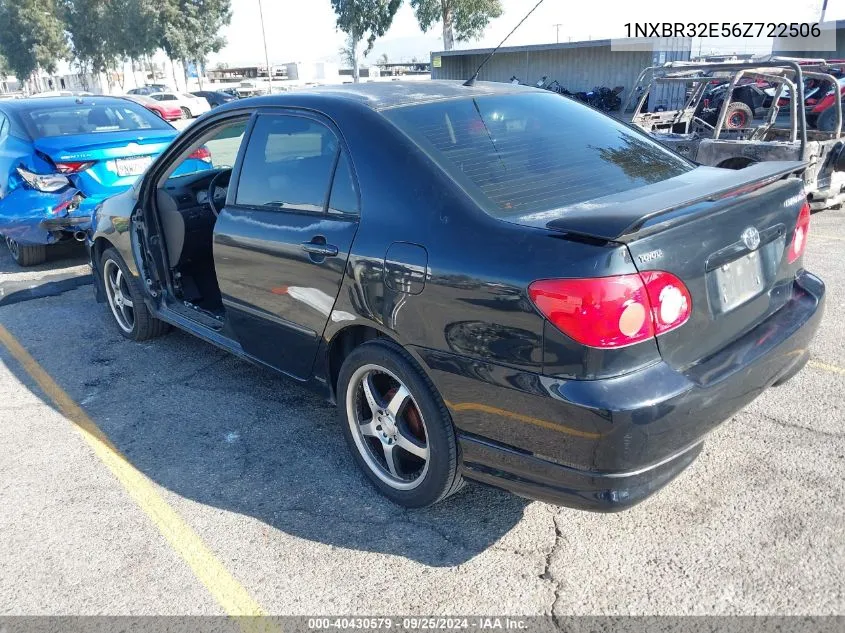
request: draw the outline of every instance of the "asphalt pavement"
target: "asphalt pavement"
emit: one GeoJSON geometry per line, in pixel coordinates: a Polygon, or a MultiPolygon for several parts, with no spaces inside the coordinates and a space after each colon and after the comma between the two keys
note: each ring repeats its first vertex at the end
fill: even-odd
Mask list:
{"type": "MultiPolygon", "coordinates": [[[[123,340],[104,304],[95,304],[90,286],[0,307],[0,323],[8,334],[0,349],[0,543],[0,614],[230,614],[255,609],[268,614],[480,614],[491,615],[666,614],[845,615],[845,336],[840,315],[845,307],[845,211],[828,211],[814,216],[805,264],[827,282],[829,304],[807,368],[787,385],[769,391],[713,433],[697,461],[665,489],[631,510],[613,515],[591,514],[526,500],[475,484],[432,509],[403,511],[377,495],[357,470],[344,444],[334,408],[305,390],[178,331],[144,344],[123,340]]],[[[48,278],[56,267],[76,269],[79,260],[57,260],[32,274],[13,271],[4,252],[0,257],[0,285],[14,278],[48,278]]]]}

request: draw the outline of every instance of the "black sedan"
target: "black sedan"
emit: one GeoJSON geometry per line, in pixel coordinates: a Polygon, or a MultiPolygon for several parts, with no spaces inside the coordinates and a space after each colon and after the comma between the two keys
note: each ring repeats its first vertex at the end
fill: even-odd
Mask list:
{"type": "Polygon", "coordinates": [[[190,93],[194,96],[201,97],[206,99],[212,108],[228,103],[237,99],[238,98],[225,92],[213,91],[198,91],[190,93]]]}
{"type": "Polygon", "coordinates": [[[376,83],[249,99],[216,108],[181,134],[131,191],[109,199],[96,211],[88,241],[99,294],[125,337],[139,341],[161,335],[172,325],[317,390],[339,405],[340,426],[361,469],[379,490],[398,504],[421,507],[448,497],[468,478],[539,499],[590,510],[622,510],[658,490],[694,460],[706,434],[771,386],[783,383],[802,368],[823,312],[824,284],[801,265],[811,218],[796,163],[760,163],[738,171],[696,166],[608,116],[550,92],[511,84],[436,82],[376,83]],[[177,176],[180,162],[201,154],[210,167],[203,172],[177,176]]]}

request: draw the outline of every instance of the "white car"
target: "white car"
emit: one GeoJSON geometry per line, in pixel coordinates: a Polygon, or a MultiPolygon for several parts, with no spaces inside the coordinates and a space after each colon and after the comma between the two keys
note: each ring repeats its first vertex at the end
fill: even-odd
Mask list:
{"type": "Polygon", "coordinates": [[[179,107],[186,118],[192,118],[208,112],[211,108],[207,100],[204,98],[178,92],[155,92],[148,96],[158,101],[166,102],[170,105],[175,105],[179,107]]]}

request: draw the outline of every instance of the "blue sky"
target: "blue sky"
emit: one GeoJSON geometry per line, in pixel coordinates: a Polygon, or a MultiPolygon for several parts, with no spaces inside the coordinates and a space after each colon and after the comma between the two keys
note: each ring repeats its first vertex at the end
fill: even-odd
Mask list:
{"type": "MultiPolygon", "coordinates": [[[[555,42],[556,24],[560,24],[560,40],[598,39],[623,36],[625,22],[662,21],[680,22],[701,21],[817,21],[823,0],[789,0],[782,2],[767,0],[708,0],[704,2],[665,3],[617,0],[602,0],[598,2],[573,2],[569,0],[546,0],[509,41],[509,45],[555,42]]],[[[334,61],[345,37],[335,29],[335,19],[329,0],[262,0],[269,56],[272,63],[296,61],[334,61]]],[[[231,24],[224,32],[229,44],[211,62],[224,61],[231,65],[260,63],[264,59],[257,0],[232,0],[233,16],[231,24]]],[[[391,59],[428,58],[429,51],[442,49],[438,27],[426,34],[422,33],[406,0],[385,37],[378,41],[370,57],[375,58],[385,51],[391,59]]],[[[504,15],[492,23],[480,41],[460,44],[460,48],[492,46],[498,43],[534,4],[537,0],[503,0],[504,15]]],[[[743,40],[702,41],[702,51],[713,48],[721,52],[766,52],[771,49],[769,40],[743,40]]],[[[845,0],[829,0],[827,15],[833,19],[845,19],[845,0]]],[[[698,41],[692,46],[697,53],[698,41]]]]}

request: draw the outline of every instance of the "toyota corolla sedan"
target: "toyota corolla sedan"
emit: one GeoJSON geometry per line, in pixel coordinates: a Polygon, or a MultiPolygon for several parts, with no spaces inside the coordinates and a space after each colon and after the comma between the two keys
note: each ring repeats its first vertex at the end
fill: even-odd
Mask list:
{"type": "Polygon", "coordinates": [[[626,509],[659,489],[694,461],[707,434],[769,387],[786,381],[803,367],[823,310],[825,285],[802,265],[811,216],[796,163],[766,162],[737,171],[697,166],[602,113],[547,91],[509,84],[434,82],[378,83],[248,99],[221,106],[182,133],[131,190],[107,200],[96,210],[88,241],[98,292],[123,336],[141,342],[175,327],[310,387],[338,404],[339,426],[359,467],[376,488],[399,505],[415,507],[437,503],[472,479],[522,495],[586,510],[626,509]],[[202,146],[209,150],[214,169],[179,176],[180,165],[202,146]]]}
{"type": "MultiPolygon", "coordinates": [[[[151,162],[178,134],[174,128],[144,107],[126,99],[114,97],[50,97],[35,99],[0,101],[0,231],[14,260],[23,267],[38,264],[46,259],[48,245],[74,238],[83,239],[90,222],[92,210],[104,199],[130,187],[151,162]]],[[[208,167],[207,157],[201,151],[182,167],[195,170],[208,167]]]]}

